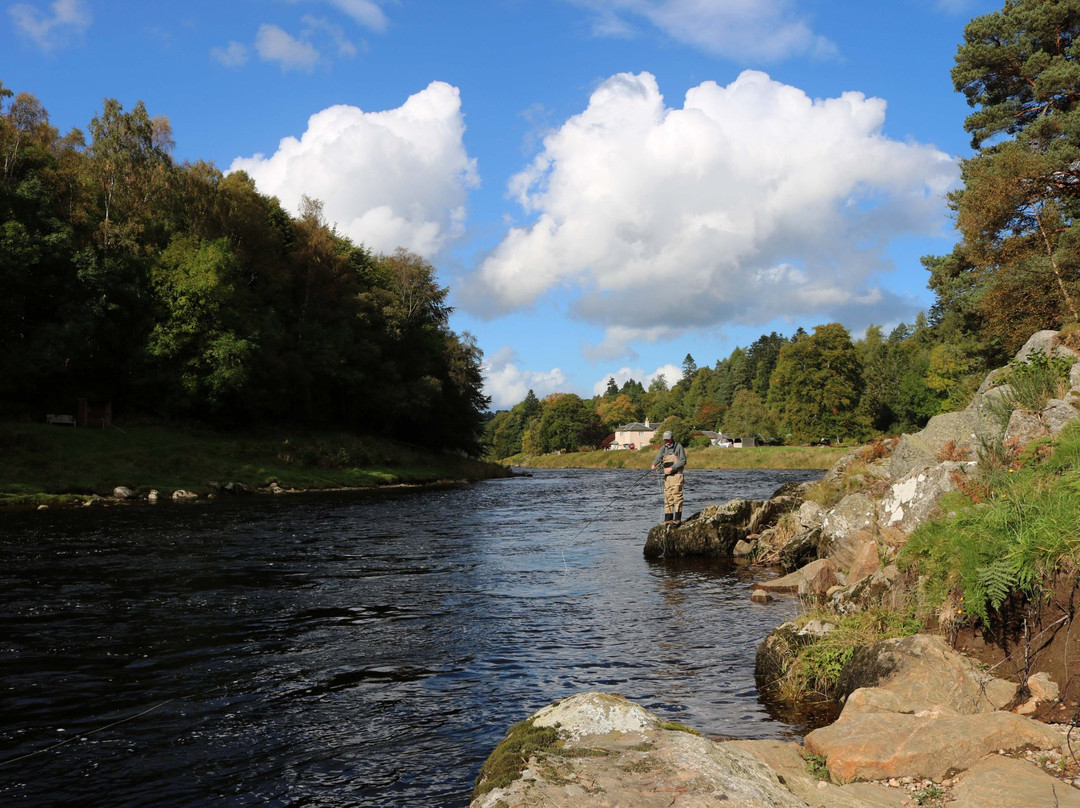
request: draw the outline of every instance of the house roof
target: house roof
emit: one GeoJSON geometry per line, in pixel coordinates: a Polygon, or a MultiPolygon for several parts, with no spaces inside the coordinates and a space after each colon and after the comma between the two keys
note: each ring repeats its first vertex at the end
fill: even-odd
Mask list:
{"type": "Polygon", "coordinates": [[[645,432],[650,431],[655,432],[659,425],[645,424],[638,422],[633,422],[618,428],[618,431],[625,432],[645,432]]]}

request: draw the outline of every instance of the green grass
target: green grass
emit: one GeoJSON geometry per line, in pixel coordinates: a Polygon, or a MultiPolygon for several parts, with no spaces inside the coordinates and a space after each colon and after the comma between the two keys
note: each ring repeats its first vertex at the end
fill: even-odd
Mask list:
{"type": "Polygon", "coordinates": [[[72,495],[108,495],[119,484],[143,494],[154,488],[166,494],[181,488],[202,494],[210,492],[210,482],[234,482],[257,488],[275,481],[284,488],[324,489],[485,478],[506,473],[495,465],[351,434],[297,430],[238,434],[159,426],[137,426],[103,429],[66,427],[23,423],[0,423],[0,506],[42,504],[69,501],[72,495]]]}
{"type": "Polygon", "coordinates": [[[991,610],[997,610],[1012,593],[1020,591],[1032,599],[1041,595],[1044,581],[1060,570],[1075,571],[1080,565],[1080,423],[1075,422],[1060,433],[1055,444],[1043,443],[1034,446],[1011,466],[984,468],[976,484],[947,498],[942,505],[949,518],[919,527],[898,556],[902,567],[916,570],[923,578],[923,608],[934,611],[950,600],[961,611],[986,621],[991,610]]]}
{"type": "MultiPolygon", "coordinates": [[[[828,469],[842,456],[848,452],[851,447],[801,447],[764,446],[741,449],[716,447],[686,449],[688,470],[702,469],[828,469]]],[[[535,456],[520,454],[501,460],[503,464],[535,468],[617,468],[644,469],[649,467],[658,449],[654,447],[649,449],[609,451],[600,450],[535,456]]]]}

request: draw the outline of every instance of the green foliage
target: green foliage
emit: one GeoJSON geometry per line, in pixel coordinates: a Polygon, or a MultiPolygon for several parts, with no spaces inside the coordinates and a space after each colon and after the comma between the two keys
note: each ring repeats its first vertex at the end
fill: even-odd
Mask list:
{"type": "Polygon", "coordinates": [[[834,628],[819,638],[789,646],[786,663],[779,679],[772,687],[778,698],[789,701],[827,700],[834,698],[841,673],[856,649],[887,639],[908,636],[921,630],[922,625],[913,613],[884,609],[873,609],[850,615],[839,615],[826,612],[812,612],[802,615],[796,622],[799,626],[813,620],[832,624],[834,628]]]}
{"type": "Polygon", "coordinates": [[[825,756],[809,753],[804,755],[807,770],[815,779],[828,782],[831,781],[831,775],[827,767],[827,760],[825,756]]]}
{"type": "Polygon", "coordinates": [[[768,404],[775,410],[784,414],[785,426],[797,442],[849,437],[862,432],[856,415],[863,384],[858,357],[847,330],[838,323],[815,326],[813,335],[782,346],[770,383],[768,404]]]}
{"type": "Polygon", "coordinates": [[[178,165],[173,161],[171,128],[166,117],[152,117],[140,101],[129,111],[110,98],[89,124],[90,144],[78,130],[61,139],[40,104],[30,94],[19,94],[0,114],[0,282],[6,291],[0,304],[0,402],[7,414],[23,417],[74,411],[76,396],[112,402],[118,418],[140,416],[192,419],[218,426],[282,423],[327,426],[381,434],[478,456],[487,400],[482,390],[481,352],[472,337],[449,330],[448,290],[438,284],[436,269],[421,257],[403,250],[377,257],[338,234],[323,219],[321,202],[306,198],[298,218],[290,217],[275,199],[261,195],[242,171],[226,177],[206,162],[178,165]]]}
{"type": "Polygon", "coordinates": [[[1040,596],[1043,581],[1060,568],[1075,568],[1080,562],[1080,426],[1072,424],[1059,434],[1054,452],[1046,461],[1033,454],[1025,465],[1014,471],[1009,467],[983,467],[975,486],[984,493],[977,504],[956,494],[942,504],[951,517],[919,527],[902,550],[898,559],[905,568],[916,570],[923,578],[924,609],[935,610],[949,598],[962,599],[966,610],[984,622],[1014,593],[1033,598],[1040,596]]]}
{"type": "Polygon", "coordinates": [[[1033,331],[1080,320],[1076,247],[1080,234],[1076,218],[1080,197],[1074,184],[1074,163],[1080,156],[1080,110],[1074,102],[1080,89],[1080,63],[1074,43],[1080,32],[1080,4],[1075,0],[1009,0],[1000,11],[975,18],[967,25],[951,76],[955,87],[964,94],[973,110],[964,124],[978,153],[961,164],[963,187],[949,195],[963,239],[950,256],[923,260],[932,273],[931,284],[938,296],[937,317],[974,337],[983,356],[996,365],[1014,353],[1033,331]]]}

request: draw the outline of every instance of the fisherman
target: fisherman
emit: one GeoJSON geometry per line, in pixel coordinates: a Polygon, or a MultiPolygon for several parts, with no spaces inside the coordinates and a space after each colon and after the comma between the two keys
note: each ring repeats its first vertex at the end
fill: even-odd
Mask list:
{"type": "Polygon", "coordinates": [[[685,450],[681,444],[673,440],[672,432],[666,430],[663,434],[663,442],[651,466],[653,470],[662,466],[665,474],[664,485],[664,524],[680,525],[683,502],[683,488],[684,476],[683,472],[686,462],[685,450]]]}

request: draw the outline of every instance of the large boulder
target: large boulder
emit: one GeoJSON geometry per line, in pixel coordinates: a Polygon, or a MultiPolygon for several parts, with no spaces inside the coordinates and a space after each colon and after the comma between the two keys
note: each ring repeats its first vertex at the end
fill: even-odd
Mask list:
{"type": "Polygon", "coordinates": [[[1061,734],[1048,726],[1016,714],[999,710],[1014,697],[1016,685],[991,677],[973,661],[951,650],[939,636],[920,635],[884,642],[857,652],[841,673],[840,692],[849,694],[838,721],[809,733],[804,740],[808,751],[825,757],[830,774],[841,780],[916,777],[936,779],[972,767],[985,755],[995,750],[1052,749],[1061,745],[1061,734]]]}
{"type": "Polygon", "coordinates": [[[701,808],[807,808],[807,804],[786,788],[771,769],[747,751],[736,746],[716,744],[690,729],[665,720],[617,695],[591,692],[579,694],[542,710],[515,728],[483,767],[470,808],[520,805],[566,808],[596,807],[666,808],[674,803],[701,808]],[[518,741],[524,732],[537,728],[544,742],[525,748],[518,741]],[[496,786],[491,779],[498,771],[502,775],[496,786]]]}
{"type": "Polygon", "coordinates": [[[975,469],[974,462],[940,462],[930,467],[913,470],[893,484],[879,505],[879,522],[884,527],[895,527],[907,535],[935,514],[941,495],[956,489],[957,477],[975,469]]]}
{"type": "Polygon", "coordinates": [[[857,649],[841,675],[838,687],[841,695],[846,696],[861,688],[876,688],[889,691],[902,699],[907,709],[913,712],[943,707],[955,712],[967,714],[1001,709],[1014,697],[1017,686],[988,674],[973,660],[952,650],[940,636],[917,634],[906,638],[885,640],[867,648],[857,649]]]}
{"type": "Polygon", "coordinates": [[[943,710],[916,713],[880,712],[857,712],[846,716],[847,709],[834,724],[811,732],[805,738],[806,749],[811,753],[825,757],[829,773],[843,783],[855,779],[881,779],[911,777],[939,780],[955,772],[970,769],[984,756],[997,750],[1018,751],[1028,747],[1051,750],[1060,746],[1061,736],[1045,724],[1008,712],[997,712],[963,715],[943,710]]]}
{"type": "Polygon", "coordinates": [[[749,521],[756,507],[760,507],[762,502],[742,499],[734,499],[722,505],[710,506],[677,526],[670,523],[664,523],[654,526],[649,532],[643,552],[646,558],[697,556],[731,556],[736,542],[747,539],[749,521]]]}

